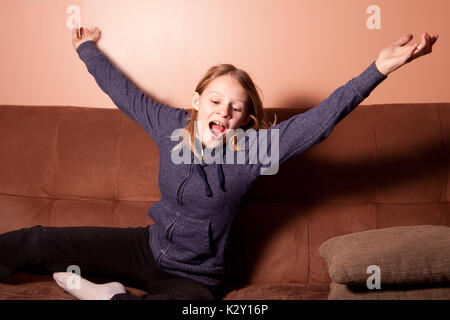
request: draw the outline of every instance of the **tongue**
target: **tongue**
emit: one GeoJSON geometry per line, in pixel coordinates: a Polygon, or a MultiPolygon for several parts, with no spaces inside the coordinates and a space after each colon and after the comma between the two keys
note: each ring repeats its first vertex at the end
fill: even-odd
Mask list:
{"type": "Polygon", "coordinates": [[[221,132],[222,132],[226,129],[225,128],[219,125],[213,124],[211,128],[214,130],[221,132]]]}

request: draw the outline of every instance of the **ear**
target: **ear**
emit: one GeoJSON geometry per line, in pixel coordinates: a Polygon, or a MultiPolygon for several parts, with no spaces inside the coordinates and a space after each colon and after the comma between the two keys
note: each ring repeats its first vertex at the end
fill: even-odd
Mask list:
{"type": "Polygon", "coordinates": [[[198,111],[199,107],[200,99],[200,95],[196,92],[194,92],[193,96],[192,105],[194,109],[198,111]]]}

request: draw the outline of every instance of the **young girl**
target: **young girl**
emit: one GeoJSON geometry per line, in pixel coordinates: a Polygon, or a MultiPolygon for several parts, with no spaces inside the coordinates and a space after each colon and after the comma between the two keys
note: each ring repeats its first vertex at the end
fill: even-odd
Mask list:
{"type": "Polygon", "coordinates": [[[155,223],[150,226],[135,228],[89,227],[48,227],[36,226],[10,232],[0,235],[0,280],[20,271],[52,273],[59,286],[79,299],[220,299],[224,296],[225,278],[225,263],[231,226],[242,198],[254,180],[268,168],[266,158],[254,160],[258,157],[252,151],[261,138],[265,138],[267,149],[278,155],[275,166],[301,153],[313,145],[327,138],[334,126],[360,104],[388,74],[419,56],[430,53],[437,36],[430,37],[427,33],[423,34],[420,44],[408,45],[413,35],[405,36],[380,52],[378,59],[359,75],[340,87],[316,107],[271,126],[267,122],[259,95],[253,82],[247,73],[229,64],[223,64],[211,67],[199,82],[193,95],[191,114],[181,108],[175,108],[151,100],[121,73],[96,46],[101,32],[97,27],[93,32],[85,28],[73,29],[73,46],[102,90],[109,95],[120,110],[139,124],[157,143],[160,153],[159,184],[162,198],[147,211],[155,223]],[[70,266],[77,266],[83,275],[102,276],[119,282],[95,284],[66,270],[70,266]],[[145,290],[149,294],[139,297],[127,292],[123,284],[145,290]],[[242,129],[241,133],[253,129],[257,139],[251,139],[251,135],[236,135],[242,129]],[[174,161],[182,152],[185,162],[174,161]],[[244,161],[239,162],[239,154],[244,156],[244,161]]]}

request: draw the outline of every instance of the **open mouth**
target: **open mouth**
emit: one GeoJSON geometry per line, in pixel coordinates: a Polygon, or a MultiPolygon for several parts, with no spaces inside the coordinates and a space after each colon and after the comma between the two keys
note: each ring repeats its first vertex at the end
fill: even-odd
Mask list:
{"type": "Polygon", "coordinates": [[[224,125],[217,121],[211,121],[210,123],[209,121],[209,126],[210,130],[213,134],[215,136],[218,138],[222,137],[225,133],[226,129],[225,129],[224,125]]]}

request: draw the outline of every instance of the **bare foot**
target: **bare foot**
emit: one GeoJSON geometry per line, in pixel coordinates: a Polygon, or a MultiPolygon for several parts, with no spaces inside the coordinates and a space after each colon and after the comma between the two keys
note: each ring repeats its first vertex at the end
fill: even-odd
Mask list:
{"type": "Polygon", "coordinates": [[[58,273],[53,273],[53,277],[57,284],[64,290],[70,294],[81,300],[110,300],[114,295],[122,293],[126,293],[126,289],[121,283],[117,282],[113,282],[102,284],[96,284],[87,280],[76,274],[71,272],[56,272],[58,273]]]}

